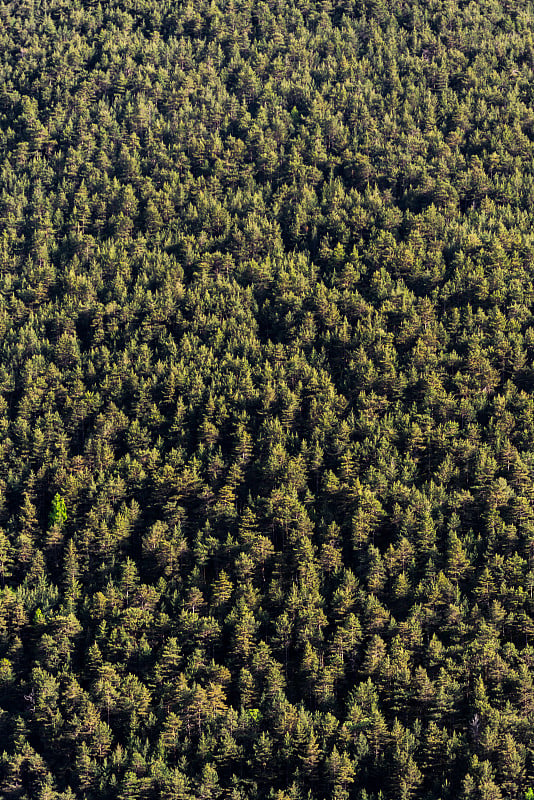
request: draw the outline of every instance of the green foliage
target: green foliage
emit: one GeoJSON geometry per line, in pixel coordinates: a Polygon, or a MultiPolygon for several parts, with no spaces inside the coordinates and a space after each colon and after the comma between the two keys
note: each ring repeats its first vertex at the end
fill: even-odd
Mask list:
{"type": "Polygon", "coordinates": [[[60,525],[67,521],[67,512],[65,500],[59,493],[56,493],[52,500],[49,516],[49,525],[60,525]]]}
{"type": "Polygon", "coordinates": [[[534,774],[534,564],[534,453],[533,9],[515,0],[392,0],[121,1],[23,0],[0,6],[0,739],[0,797],[78,800],[228,798],[235,800],[373,800],[531,797],[534,774]]]}

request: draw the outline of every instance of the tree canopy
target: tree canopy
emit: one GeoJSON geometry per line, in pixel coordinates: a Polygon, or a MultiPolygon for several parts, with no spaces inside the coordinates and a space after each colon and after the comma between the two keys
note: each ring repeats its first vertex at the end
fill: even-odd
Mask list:
{"type": "Polygon", "coordinates": [[[532,3],[513,0],[119,0],[6,0],[0,4],[0,746],[0,797],[10,800],[514,800],[531,796],[534,783],[534,106],[534,19],[532,3]]]}

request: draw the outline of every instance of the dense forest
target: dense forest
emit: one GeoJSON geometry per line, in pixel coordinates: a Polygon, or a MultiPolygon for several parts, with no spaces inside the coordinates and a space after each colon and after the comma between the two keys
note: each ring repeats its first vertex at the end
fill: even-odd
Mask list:
{"type": "Polygon", "coordinates": [[[10,800],[519,800],[534,796],[534,8],[524,0],[0,0],[0,798],[10,800]]]}

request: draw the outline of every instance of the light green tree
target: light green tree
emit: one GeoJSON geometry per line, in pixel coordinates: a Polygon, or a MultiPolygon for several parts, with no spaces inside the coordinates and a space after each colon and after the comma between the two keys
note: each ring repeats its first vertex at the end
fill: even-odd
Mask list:
{"type": "Polygon", "coordinates": [[[49,515],[49,526],[60,525],[67,520],[67,512],[64,498],[58,493],[56,493],[53,499],[49,515]]]}

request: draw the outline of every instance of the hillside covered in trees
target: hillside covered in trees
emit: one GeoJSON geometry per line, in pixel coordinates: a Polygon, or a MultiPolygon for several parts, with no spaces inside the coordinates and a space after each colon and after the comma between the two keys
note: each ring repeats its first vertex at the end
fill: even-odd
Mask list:
{"type": "Polygon", "coordinates": [[[530,1],[505,0],[0,0],[0,798],[8,800],[521,800],[534,788],[534,14],[530,1]]]}

